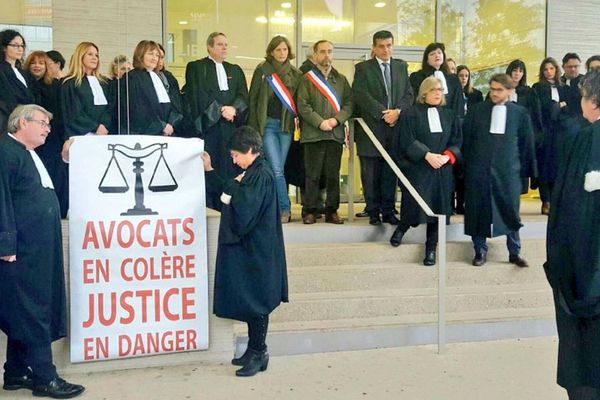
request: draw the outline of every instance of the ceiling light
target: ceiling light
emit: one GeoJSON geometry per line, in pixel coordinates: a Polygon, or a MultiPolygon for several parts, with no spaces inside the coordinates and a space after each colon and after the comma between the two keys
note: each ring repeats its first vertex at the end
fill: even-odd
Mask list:
{"type": "Polygon", "coordinates": [[[265,24],[268,23],[268,19],[264,16],[260,16],[255,19],[256,22],[265,24]]]}
{"type": "Polygon", "coordinates": [[[285,3],[281,3],[281,7],[285,9],[288,9],[292,7],[292,4],[289,2],[283,2],[285,3]]]}
{"type": "Polygon", "coordinates": [[[386,6],[386,3],[384,2],[378,2],[374,4],[374,7],[378,8],[382,8],[386,6]]]}
{"type": "Polygon", "coordinates": [[[178,22],[180,23],[178,24],[183,25],[187,25],[188,23],[188,21],[183,20],[178,22]]]}

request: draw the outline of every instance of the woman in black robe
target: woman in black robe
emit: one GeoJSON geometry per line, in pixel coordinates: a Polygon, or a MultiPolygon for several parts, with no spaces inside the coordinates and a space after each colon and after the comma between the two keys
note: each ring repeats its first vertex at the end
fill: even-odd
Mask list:
{"type": "Polygon", "coordinates": [[[559,78],[561,74],[559,64],[550,56],[542,61],[539,72],[539,82],[535,83],[532,87],[539,101],[541,110],[543,135],[540,145],[537,149],[537,158],[539,173],[539,189],[542,203],[541,214],[549,215],[550,205],[550,199],[559,163],[559,151],[565,143],[569,134],[569,127],[565,126],[569,113],[566,100],[569,96],[566,89],[562,84],[559,78]]]}
{"type": "Polygon", "coordinates": [[[424,50],[421,70],[415,72],[410,75],[410,82],[413,88],[414,93],[418,92],[421,84],[426,77],[435,76],[442,82],[443,91],[445,95],[445,107],[450,108],[458,117],[464,117],[464,101],[460,84],[456,75],[450,74],[447,69],[445,47],[443,43],[431,43],[424,50]]]}
{"type": "MultiPolygon", "coordinates": [[[[460,156],[461,136],[458,119],[451,110],[445,108],[442,82],[434,77],[428,77],[422,82],[417,99],[417,104],[403,114],[400,119],[400,132],[396,153],[398,164],[414,187],[434,213],[450,216],[452,212],[450,201],[453,188],[452,166],[460,156]]],[[[436,263],[436,248],[438,240],[437,219],[427,216],[407,190],[403,190],[400,221],[390,240],[392,246],[399,246],[403,236],[410,227],[425,223],[427,224],[427,236],[424,265],[431,266],[436,263]]]]}
{"type": "Polygon", "coordinates": [[[175,128],[183,119],[183,115],[174,104],[162,81],[155,71],[157,67],[160,55],[160,48],[155,41],[143,40],[136,46],[133,57],[133,70],[129,71],[121,80],[120,91],[120,120],[121,126],[119,132],[133,134],[171,136],[175,134],[175,128]]]}
{"type": "Polygon", "coordinates": [[[0,132],[4,133],[7,129],[8,116],[18,105],[27,104],[33,104],[37,102],[38,94],[38,87],[35,78],[28,72],[21,69],[21,62],[26,45],[25,40],[21,34],[14,30],[9,29],[0,32],[0,132]]]}
{"type": "Polygon", "coordinates": [[[203,156],[207,187],[212,187],[212,192],[218,193],[221,214],[216,265],[214,297],[214,313],[220,317],[247,322],[249,339],[248,348],[242,357],[233,359],[232,364],[244,367],[235,372],[239,376],[251,376],[266,369],[269,360],[266,343],[269,314],[282,302],[288,302],[287,273],[283,238],[274,173],[263,156],[262,141],[259,133],[249,127],[241,127],[234,133],[229,144],[233,162],[246,171],[233,179],[226,179],[219,176],[212,167],[209,154],[205,152],[203,156]]]}
{"type": "Polygon", "coordinates": [[[61,92],[61,107],[65,130],[65,138],[89,134],[106,135],[111,131],[111,121],[114,108],[108,79],[99,73],[100,64],[98,47],[94,43],[88,42],[82,42],[76,48],[70,60],[68,73],[63,80],[63,86],[61,92]]]}
{"type": "Polygon", "coordinates": [[[600,399],[600,309],[600,96],[600,71],[590,71],[581,82],[582,98],[581,102],[584,118],[592,124],[581,131],[577,136],[570,138],[563,150],[565,154],[564,163],[560,165],[553,194],[547,233],[547,261],[544,266],[548,281],[553,289],[559,340],[557,383],[568,391],[569,400],[600,399]]]}

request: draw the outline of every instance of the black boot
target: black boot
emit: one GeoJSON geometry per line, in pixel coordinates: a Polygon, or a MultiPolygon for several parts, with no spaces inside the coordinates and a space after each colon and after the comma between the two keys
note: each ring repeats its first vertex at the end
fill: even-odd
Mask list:
{"type": "Polygon", "coordinates": [[[242,356],[238,358],[234,358],[231,360],[231,364],[233,365],[240,366],[245,366],[249,358],[249,349],[248,347],[242,356]]]}
{"type": "Polygon", "coordinates": [[[247,362],[242,368],[236,371],[236,376],[243,377],[248,377],[256,375],[258,372],[265,371],[267,368],[269,360],[269,356],[266,349],[262,351],[258,351],[248,348],[247,353],[249,353],[247,362]]]}
{"type": "Polygon", "coordinates": [[[430,250],[426,251],[425,257],[423,261],[423,264],[426,266],[432,266],[436,264],[436,251],[434,250],[428,251],[430,250]]]}
{"type": "Polygon", "coordinates": [[[405,233],[405,231],[401,229],[401,225],[398,225],[390,239],[390,244],[394,247],[398,247],[401,243],[403,237],[405,233]]]}

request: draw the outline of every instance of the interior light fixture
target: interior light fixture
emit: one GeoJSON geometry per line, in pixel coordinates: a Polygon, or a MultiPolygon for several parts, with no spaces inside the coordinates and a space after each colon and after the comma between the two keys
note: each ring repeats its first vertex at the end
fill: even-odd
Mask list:
{"type": "Polygon", "coordinates": [[[183,20],[182,20],[178,22],[180,25],[186,25],[190,22],[183,20]]]}
{"type": "Polygon", "coordinates": [[[386,3],[384,2],[378,2],[374,4],[374,7],[378,8],[382,8],[386,6],[386,3]]]}
{"type": "Polygon", "coordinates": [[[288,9],[292,7],[292,4],[289,2],[283,2],[285,3],[281,3],[281,7],[285,9],[288,9]]]}
{"type": "Polygon", "coordinates": [[[256,22],[264,24],[268,23],[268,19],[264,16],[260,16],[255,19],[256,22]]]}

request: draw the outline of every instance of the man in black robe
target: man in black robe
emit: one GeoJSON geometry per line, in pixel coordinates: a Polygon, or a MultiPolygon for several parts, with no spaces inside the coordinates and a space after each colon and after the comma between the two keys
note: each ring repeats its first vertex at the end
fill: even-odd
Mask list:
{"type": "Polygon", "coordinates": [[[567,104],[567,119],[564,124],[566,130],[571,136],[576,134],[579,130],[588,125],[587,121],[583,118],[582,114],[581,103],[580,84],[583,76],[580,72],[581,60],[577,53],[566,53],[562,60],[562,65],[564,73],[560,80],[565,85],[567,96],[564,100],[567,104]]]}
{"type": "MultiPolygon", "coordinates": [[[[245,76],[241,68],[237,65],[226,62],[228,42],[224,33],[214,32],[207,37],[207,49],[209,56],[199,60],[188,63],[186,70],[186,82],[183,91],[189,105],[192,122],[197,135],[205,141],[204,148],[211,156],[214,167],[227,178],[232,178],[238,175],[241,171],[230,159],[229,150],[226,145],[237,127],[245,124],[248,108],[248,93],[245,76]]],[[[214,209],[218,206],[212,203],[213,196],[208,196],[207,201],[207,206],[214,209]]]]}
{"type": "MultiPolygon", "coordinates": [[[[374,34],[372,48],[374,57],[356,65],[353,86],[353,96],[357,104],[357,116],[362,117],[386,150],[390,151],[393,145],[395,136],[399,134],[397,123],[402,111],[408,109],[413,103],[414,98],[407,71],[407,64],[402,60],[392,58],[394,39],[390,31],[379,31],[374,34]]],[[[397,178],[362,129],[357,126],[356,141],[361,168],[361,178],[366,205],[366,211],[369,215],[369,224],[376,225],[381,224],[380,213],[383,221],[394,225],[398,223],[395,213],[395,196],[397,184],[397,178]]]]}
{"type": "Polygon", "coordinates": [[[583,98],[581,104],[584,118],[593,125],[583,128],[563,149],[565,162],[560,165],[553,193],[547,233],[547,261],[544,266],[548,281],[553,288],[559,342],[557,383],[568,391],[570,400],[600,400],[600,121],[600,71],[591,71],[583,78],[581,84],[583,98]]]}
{"type": "Polygon", "coordinates": [[[486,262],[487,249],[486,238],[502,235],[506,235],[510,262],[520,267],[528,266],[527,262],[519,256],[521,244],[518,231],[522,225],[519,213],[522,178],[538,176],[535,160],[534,138],[530,118],[526,109],[508,100],[514,84],[507,74],[495,74],[490,81],[490,95],[487,101],[472,106],[468,111],[463,127],[463,150],[465,177],[465,234],[472,236],[475,252],[472,264],[479,267],[486,262]]]}
{"type": "Polygon", "coordinates": [[[67,335],[65,290],[59,205],[48,173],[34,149],[44,143],[50,130],[49,120],[53,115],[37,105],[24,105],[16,108],[9,117],[8,126],[9,134],[3,134],[0,138],[0,328],[7,336],[6,362],[4,366],[4,390],[31,389],[36,396],[59,398],[75,397],[84,391],[83,386],[68,383],[59,377],[52,361],[51,343],[67,335]]]}

